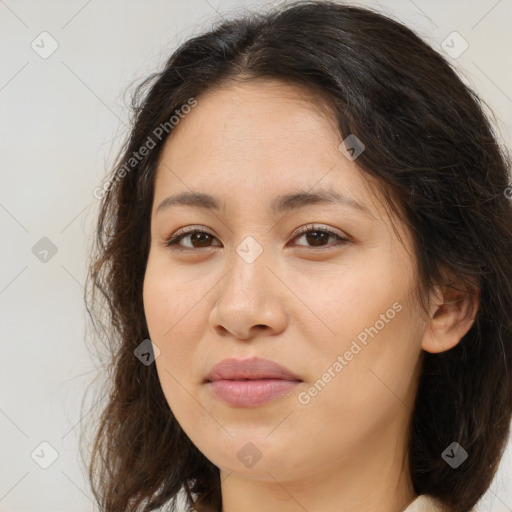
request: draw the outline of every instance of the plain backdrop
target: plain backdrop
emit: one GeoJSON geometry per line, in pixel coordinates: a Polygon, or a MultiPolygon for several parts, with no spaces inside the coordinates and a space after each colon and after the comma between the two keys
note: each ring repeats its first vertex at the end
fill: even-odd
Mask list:
{"type": "MultiPolygon", "coordinates": [[[[208,28],[219,17],[243,12],[245,8],[271,6],[272,2],[213,0],[112,0],[34,1],[0,0],[0,147],[1,163],[0,216],[3,242],[0,275],[1,334],[2,338],[0,416],[0,512],[81,512],[95,510],[90,489],[78,450],[79,434],[88,411],[81,408],[85,389],[95,375],[95,364],[84,341],[86,316],[83,299],[83,287],[97,204],[92,190],[99,186],[126,133],[128,86],[159,68],[172,51],[187,38],[208,28]]],[[[448,0],[388,0],[356,3],[377,8],[409,25],[459,69],[463,79],[479,92],[496,115],[496,128],[502,143],[512,148],[512,89],[511,52],[512,0],[448,0]],[[445,53],[447,41],[452,55],[445,53]]],[[[478,510],[498,512],[512,511],[512,447],[510,442],[498,475],[478,510]]]]}

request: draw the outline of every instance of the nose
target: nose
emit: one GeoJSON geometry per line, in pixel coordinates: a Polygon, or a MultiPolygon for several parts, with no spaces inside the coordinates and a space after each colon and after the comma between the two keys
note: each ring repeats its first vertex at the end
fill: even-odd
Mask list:
{"type": "Polygon", "coordinates": [[[231,257],[224,277],[216,287],[217,299],[210,315],[210,323],[213,329],[221,336],[232,336],[246,341],[264,332],[266,336],[278,334],[285,329],[287,323],[286,298],[287,288],[280,280],[270,257],[270,251],[264,251],[253,261],[247,260],[235,251],[231,257]]]}

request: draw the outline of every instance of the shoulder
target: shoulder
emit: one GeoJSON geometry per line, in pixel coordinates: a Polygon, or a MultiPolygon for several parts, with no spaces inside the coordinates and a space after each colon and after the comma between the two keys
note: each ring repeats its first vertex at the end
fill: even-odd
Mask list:
{"type": "Polygon", "coordinates": [[[434,498],[427,495],[419,495],[414,501],[409,504],[403,512],[445,512],[445,509],[441,503],[434,498]]]}
{"type": "MultiPolygon", "coordinates": [[[[404,509],[403,512],[447,512],[448,509],[443,506],[440,501],[430,496],[426,495],[420,495],[404,509]]],[[[470,512],[478,512],[476,508],[472,508],[470,512]]]]}

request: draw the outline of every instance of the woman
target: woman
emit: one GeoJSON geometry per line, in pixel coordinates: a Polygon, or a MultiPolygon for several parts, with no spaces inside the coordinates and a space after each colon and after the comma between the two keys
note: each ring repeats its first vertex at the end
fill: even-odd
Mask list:
{"type": "Polygon", "coordinates": [[[464,85],[444,59],[402,24],[369,10],[324,1],[293,2],[272,12],[220,23],[217,27],[182,44],[163,68],[140,87],[131,137],[100,194],[103,198],[97,231],[98,251],[90,269],[91,312],[106,299],[110,314],[113,381],[92,452],[89,476],[102,511],[151,510],[174,502],[181,489],[194,511],[378,511],[383,512],[470,511],[490,486],[507,441],[512,413],[512,206],[506,195],[508,163],[474,92],[464,85]]]}

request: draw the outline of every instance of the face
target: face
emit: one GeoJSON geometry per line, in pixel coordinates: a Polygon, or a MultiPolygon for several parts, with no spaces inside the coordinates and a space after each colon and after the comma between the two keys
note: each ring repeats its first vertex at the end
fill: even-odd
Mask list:
{"type": "Polygon", "coordinates": [[[211,90],[197,99],[197,106],[175,126],[163,150],[157,170],[151,224],[151,245],[144,284],[144,307],[151,339],[161,352],[155,362],[162,389],[176,419],[198,449],[221,470],[254,479],[300,479],[351,468],[362,459],[389,460],[405,439],[415,394],[424,325],[415,296],[416,283],[409,235],[401,230],[401,244],[383,205],[357,166],[338,149],[342,139],[329,116],[300,88],[269,80],[211,90]],[[246,359],[261,357],[285,367],[293,377],[239,381],[242,377],[205,382],[214,365],[227,358],[246,359]],[[190,192],[212,195],[219,208],[204,200],[201,204],[173,202],[169,197],[190,192]],[[330,202],[315,196],[329,193],[345,199],[330,202]]]}

